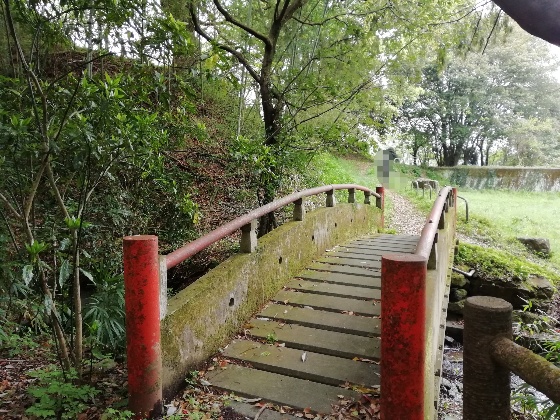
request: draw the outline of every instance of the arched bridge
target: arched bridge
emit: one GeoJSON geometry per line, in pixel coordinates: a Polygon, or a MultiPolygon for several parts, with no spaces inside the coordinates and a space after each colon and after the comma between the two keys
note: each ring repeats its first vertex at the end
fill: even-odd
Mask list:
{"type": "Polygon", "coordinates": [[[456,190],[446,187],[440,191],[420,236],[383,234],[384,192],[381,186],[374,191],[360,185],[346,184],[321,187],[296,193],[256,210],[165,256],[158,256],[157,236],[133,236],[124,238],[124,255],[130,408],[137,413],[157,412],[163,397],[172,397],[183,383],[189,371],[221,349],[226,358],[235,362],[222,369],[213,370],[206,379],[216,388],[315,413],[330,413],[332,405],[344,398],[361,398],[360,393],[381,395],[381,412],[384,419],[413,419],[434,418],[438,400],[444,331],[456,222],[456,190]],[[167,301],[166,294],[166,271],[213,243],[241,229],[240,252],[167,301]],[[261,216],[287,205],[293,206],[293,219],[256,241],[256,221],[261,216]],[[303,200],[307,197],[326,193],[326,206],[306,214],[303,200]],[[348,203],[335,203],[336,190],[348,190],[348,203]],[[244,332],[244,339],[231,340],[239,332],[244,332]],[[357,192],[364,197],[362,204],[357,202],[357,192]]]}

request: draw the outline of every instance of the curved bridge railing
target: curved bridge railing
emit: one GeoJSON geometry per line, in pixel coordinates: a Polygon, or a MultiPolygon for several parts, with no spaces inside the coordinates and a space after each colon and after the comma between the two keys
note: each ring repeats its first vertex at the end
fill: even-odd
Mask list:
{"type": "Polygon", "coordinates": [[[413,254],[386,254],[382,256],[381,273],[381,417],[388,419],[415,419],[434,418],[438,400],[446,313],[449,291],[450,260],[454,242],[456,219],[456,189],[446,187],[441,189],[426,222],[413,254]]]}
{"type": "Polygon", "coordinates": [[[165,256],[167,270],[173,267],[218,241],[241,229],[242,231],[241,252],[253,252],[256,241],[251,234],[256,228],[256,220],[261,217],[290,204],[295,203],[293,220],[302,220],[304,212],[303,207],[303,198],[323,193],[327,194],[326,206],[330,207],[334,206],[334,190],[349,190],[348,203],[355,203],[355,190],[364,191],[364,204],[370,204],[370,196],[376,197],[376,207],[382,208],[382,201],[383,187],[377,187],[375,191],[363,186],[352,184],[334,184],[305,190],[291,194],[266,205],[262,206],[219,227],[213,231],[165,256]]]}
{"type": "MultiPolygon", "coordinates": [[[[384,202],[383,187],[378,187],[374,190],[355,184],[335,184],[296,192],[252,211],[225,224],[196,240],[191,242],[167,255],[160,256],[158,250],[158,237],[153,235],[141,235],[124,237],[123,248],[127,345],[129,408],[134,412],[158,415],[162,404],[162,384],[165,379],[162,373],[161,320],[165,317],[167,305],[167,270],[173,267],[216,242],[241,229],[241,237],[240,252],[245,253],[252,253],[257,245],[256,231],[258,218],[285,206],[294,203],[293,221],[303,221],[305,213],[303,203],[305,197],[326,193],[326,207],[335,207],[334,190],[348,190],[348,203],[354,203],[356,190],[364,192],[364,204],[369,204],[372,196],[376,198],[376,205],[381,211],[381,225],[383,220],[383,210],[384,202]]],[[[177,365],[174,370],[180,370],[177,365]]]]}

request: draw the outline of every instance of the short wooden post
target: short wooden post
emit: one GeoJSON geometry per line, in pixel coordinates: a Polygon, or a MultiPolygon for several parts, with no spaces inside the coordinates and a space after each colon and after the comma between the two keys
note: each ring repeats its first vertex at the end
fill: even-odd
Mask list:
{"type": "Polygon", "coordinates": [[[305,209],[303,203],[303,199],[301,198],[294,202],[293,219],[295,221],[303,221],[305,216],[305,209]]]}
{"type": "Polygon", "coordinates": [[[446,206],[444,204],[444,208],[442,210],[439,220],[438,225],[438,229],[440,229],[440,230],[445,228],[445,210],[446,206]]]}
{"type": "MultiPolygon", "coordinates": [[[[386,254],[382,256],[381,275],[381,326],[381,418],[385,420],[399,419],[416,420],[424,419],[424,391],[426,385],[424,381],[426,334],[425,326],[426,310],[425,302],[427,265],[426,259],[416,254],[386,254]]],[[[428,386],[434,386],[431,382],[428,386]]]]}
{"type": "Polygon", "coordinates": [[[375,190],[376,190],[376,193],[381,197],[376,197],[376,207],[382,210],[384,209],[384,187],[382,186],[377,186],[375,190]]]}
{"type": "Polygon", "coordinates": [[[160,415],[162,410],[162,362],[160,338],[160,316],[159,297],[160,291],[158,241],[157,236],[152,235],[124,236],[123,243],[123,255],[125,298],[125,309],[127,353],[129,409],[135,414],[135,418],[143,418],[160,415]]]}
{"type": "Polygon", "coordinates": [[[334,188],[333,190],[327,191],[326,194],[327,194],[326,201],[326,207],[334,207],[336,202],[334,194],[334,188]]]}
{"type": "Polygon", "coordinates": [[[255,219],[248,224],[242,227],[241,230],[242,231],[240,243],[240,252],[245,253],[250,253],[254,252],[257,246],[257,235],[256,231],[257,227],[257,220],[255,219]]]}
{"type": "Polygon", "coordinates": [[[348,203],[355,203],[355,190],[354,188],[350,188],[349,190],[348,188],[348,203]]]}
{"type": "Polygon", "coordinates": [[[464,358],[463,381],[463,420],[471,420],[488,419],[503,420],[510,419],[510,372],[508,368],[498,365],[492,360],[491,351],[491,344],[494,339],[500,336],[512,339],[512,304],[502,299],[485,296],[474,296],[467,299],[464,310],[464,358]]]}
{"type": "Polygon", "coordinates": [[[381,214],[381,228],[384,228],[384,187],[382,186],[377,186],[375,190],[379,197],[376,197],[376,207],[380,209],[382,213],[381,214]]]}
{"type": "Polygon", "coordinates": [[[369,205],[371,204],[370,198],[371,194],[369,191],[364,191],[364,204],[369,205]]]}
{"type": "MultiPolygon", "coordinates": [[[[437,268],[438,254],[437,247],[438,237],[439,235],[437,231],[435,234],[427,264],[427,269],[429,270],[433,270],[437,268]]],[[[429,223],[432,223],[431,219],[429,223]]]]}

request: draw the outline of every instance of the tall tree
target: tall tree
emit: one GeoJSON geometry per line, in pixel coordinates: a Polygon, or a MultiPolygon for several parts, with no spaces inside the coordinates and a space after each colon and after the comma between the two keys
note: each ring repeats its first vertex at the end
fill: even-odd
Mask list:
{"type": "MultiPolygon", "coordinates": [[[[202,46],[212,54],[227,53],[241,64],[258,88],[256,96],[260,102],[263,124],[262,143],[271,157],[268,171],[264,171],[260,184],[260,195],[263,203],[273,200],[279,185],[283,162],[293,151],[314,150],[321,146],[357,139],[367,131],[364,127],[383,125],[406,90],[407,80],[397,75],[398,61],[414,62],[429,52],[430,46],[443,40],[445,23],[469,13],[473,6],[457,10],[458,2],[446,2],[444,7],[437,1],[423,2],[421,6],[403,1],[389,1],[275,0],[242,2],[238,0],[226,3],[219,0],[194,0],[189,3],[190,16],[195,30],[205,42],[202,46]],[[248,6],[253,10],[251,22],[246,20],[248,6]],[[443,36],[436,41],[426,28],[443,36]],[[388,82],[395,75],[394,83],[389,90],[388,82]]],[[[273,215],[261,220],[260,234],[265,233],[274,226],[273,215]]],[[[229,75],[241,80],[240,72],[232,71],[229,75]]]]}
{"type": "Polygon", "coordinates": [[[402,129],[429,139],[431,150],[438,165],[453,166],[462,163],[488,165],[490,153],[500,144],[507,144],[509,138],[519,137],[513,133],[524,125],[518,123],[523,119],[545,121],[558,113],[553,93],[559,86],[552,76],[552,71],[555,67],[554,60],[545,44],[517,30],[509,36],[506,44],[495,42],[487,47],[484,53],[479,52],[449,56],[449,61],[440,71],[435,64],[425,68],[421,86],[424,90],[415,101],[408,102],[401,110],[402,129]]]}

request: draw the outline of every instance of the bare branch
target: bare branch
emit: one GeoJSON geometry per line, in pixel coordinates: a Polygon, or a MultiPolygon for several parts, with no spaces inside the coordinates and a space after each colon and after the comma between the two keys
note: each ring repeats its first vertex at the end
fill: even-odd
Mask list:
{"type": "Polygon", "coordinates": [[[354,13],[350,12],[346,13],[340,13],[336,15],[331,16],[319,22],[313,22],[305,21],[296,17],[293,18],[294,20],[303,25],[310,26],[322,26],[331,21],[332,20],[338,20],[342,17],[350,16],[353,17],[363,17],[379,13],[391,7],[389,6],[385,6],[378,9],[365,12],[361,13],[354,13]]]}
{"type": "Polygon", "coordinates": [[[227,45],[219,43],[212,37],[203,30],[197,17],[194,8],[191,3],[189,10],[194,27],[196,32],[200,34],[206,40],[217,47],[229,53],[235,57],[247,70],[251,76],[257,83],[261,84],[261,79],[259,75],[255,70],[249,63],[245,57],[240,52],[235,50],[227,45]]]}
{"type": "Polygon", "coordinates": [[[45,168],[47,173],[47,177],[51,186],[57,202],[65,218],[70,219],[70,215],[60,193],[60,192],[56,183],[50,163],[47,158],[47,163],[45,168]]]}
{"type": "Polygon", "coordinates": [[[272,43],[270,39],[265,35],[242,23],[235,19],[221,4],[218,0],[213,0],[214,3],[219,12],[223,15],[226,21],[238,27],[256,38],[260,40],[268,46],[272,48],[272,43]]]}
{"type": "Polygon", "coordinates": [[[500,10],[497,15],[490,33],[487,38],[485,45],[483,49],[482,54],[485,52],[491,38],[494,32],[499,20],[502,10],[500,10]]]}
{"type": "Polygon", "coordinates": [[[14,216],[19,220],[23,220],[23,218],[19,213],[12,205],[6,197],[0,192],[0,200],[5,204],[12,214],[14,216]]]}
{"type": "Polygon", "coordinates": [[[49,153],[46,153],[44,157],[43,156],[43,161],[39,169],[36,174],[29,193],[26,200],[25,205],[23,216],[24,221],[27,222],[29,219],[29,215],[30,215],[33,203],[38,187],[43,175],[46,166],[48,162],[49,157],[49,153]]]}
{"type": "Polygon", "coordinates": [[[280,15],[281,22],[284,23],[289,20],[293,18],[294,12],[302,7],[303,7],[307,0],[296,0],[292,3],[290,5],[290,0],[285,0],[284,8],[283,9],[280,15]]]}

